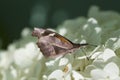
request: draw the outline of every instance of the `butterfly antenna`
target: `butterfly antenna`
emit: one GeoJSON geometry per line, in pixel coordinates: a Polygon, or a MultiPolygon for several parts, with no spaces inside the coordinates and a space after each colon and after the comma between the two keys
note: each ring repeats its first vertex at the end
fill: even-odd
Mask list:
{"type": "Polygon", "coordinates": [[[81,46],[85,46],[89,45],[92,46],[97,47],[97,45],[87,43],[83,43],[79,45],[81,46]]]}
{"type": "Polygon", "coordinates": [[[80,44],[80,46],[85,46],[90,44],[87,43],[84,43],[80,44]]]}

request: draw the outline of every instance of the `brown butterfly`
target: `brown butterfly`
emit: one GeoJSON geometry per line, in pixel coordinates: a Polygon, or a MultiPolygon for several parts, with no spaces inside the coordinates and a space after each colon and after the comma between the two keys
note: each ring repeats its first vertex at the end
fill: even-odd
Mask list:
{"type": "Polygon", "coordinates": [[[43,54],[45,57],[49,57],[52,58],[56,57],[60,55],[64,55],[63,56],[68,53],[71,53],[78,49],[82,46],[88,45],[88,43],[82,44],[77,44],[72,42],[66,38],[57,33],[52,31],[48,29],[34,28],[34,32],[33,30],[32,35],[33,36],[38,38],[37,46],[41,49],[40,50],[43,54]]]}

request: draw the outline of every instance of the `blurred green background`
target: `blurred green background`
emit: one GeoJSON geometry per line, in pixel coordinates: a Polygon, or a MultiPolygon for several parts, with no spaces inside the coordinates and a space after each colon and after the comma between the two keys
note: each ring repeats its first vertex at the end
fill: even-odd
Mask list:
{"type": "Polygon", "coordinates": [[[0,43],[2,43],[1,49],[6,49],[8,44],[9,44],[15,40],[19,39],[20,37],[21,32],[23,28],[28,27],[32,29],[34,28],[32,27],[42,27],[46,28],[48,27],[53,28],[57,27],[57,25],[61,24],[64,20],[71,19],[73,19],[80,16],[84,16],[87,17],[87,14],[90,7],[94,5],[98,6],[101,10],[112,10],[118,12],[120,12],[119,5],[120,5],[118,0],[0,0],[0,43]]]}

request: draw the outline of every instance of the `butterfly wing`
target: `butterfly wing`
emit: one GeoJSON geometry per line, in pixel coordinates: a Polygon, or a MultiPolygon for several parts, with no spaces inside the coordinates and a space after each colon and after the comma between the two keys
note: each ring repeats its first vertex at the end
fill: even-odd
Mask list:
{"type": "Polygon", "coordinates": [[[63,46],[61,46],[63,43],[62,44],[60,42],[58,43],[58,41],[61,41],[58,38],[54,37],[53,36],[51,37],[49,36],[49,37],[48,36],[41,37],[40,41],[37,42],[37,44],[40,49],[40,50],[43,54],[45,57],[50,57],[53,58],[53,57],[56,57],[60,55],[64,55],[69,52],[70,49],[68,49],[68,47],[63,47],[63,46]],[[58,43],[58,44],[57,44],[58,43]]]}
{"type": "Polygon", "coordinates": [[[77,45],[71,42],[71,41],[64,37],[59,34],[49,30],[45,29],[43,33],[42,32],[41,37],[38,37],[38,41],[37,44],[41,51],[45,57],[54,57],[60,55],[65,55],[67,53],[73,52],[73,51],[79,47],[80,46],[75,46],[77,45]]]}
{"type": "Polygon", "coordinates": [[[46,29],[43,35],[43,36],[47,36],[51,37],[53,41],[52,44],[53,45],[57,46],[62,48],[69,49],[73,48],[73,44],[74,45],[71,41],[59,34],[48,29],[46,29]]]}
{"type": "Polygon", "coordinates": [[[54,44],[54,45],[62,48],[69,49],[73,48],[73,43],[71,41],[64,37],[56,33],[54,36],[57,40],[58,40],[60,41],[56,44],[54,44]]]}

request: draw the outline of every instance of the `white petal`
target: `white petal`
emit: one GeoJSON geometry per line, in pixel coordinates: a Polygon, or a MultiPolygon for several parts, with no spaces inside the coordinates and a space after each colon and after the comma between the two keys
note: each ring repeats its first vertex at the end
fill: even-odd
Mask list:
{"type": "Polygon", "coordinates": [[[48,76],[48,80],[63,80],[64,74],[61,70],[56,70],[54,71],[48,76]]]}
{"type": "Polygon", "coordinates": [[[67,74],[69,75],[65,76],[63,80],[71,80],[71,74],[67,74]]]}
{"type": "Polygon", "coordinates": [[[81,74],[75,71],[72,71],[72,75],[74,79],[75,80],[83,80],[84,78],[81,74]]]}
{"type": "Polygon", "coordinates": [[[112,80],[120,80],[120,77],[116,77],[118,78],[116,78],[112,80]]]}
{"type": "Polygon", "coordinates": [[[88,24],[86,24],[83,26],[83,30],[86,30],[88,28],[88,24]]]}
{"type": "Polygon", "coordinates": [[[54,66],[55,64],[55,60],[50,60],[52,61],[49,61],[45,63],[47,67],[48,66],[54,66]]]}
{"type": "Polygon", "coordinates": [[[104,71],[108,74],[111,79],[114,79],[119,76],[119,69],[117,65],[113,62],[110,62],[112,63],[108,63],[104,68],[104,71]]]}
{"type": "Polygon", "coordinates": [[[15,78],[17,78],[17,70],[12,66],[10,67],[11,71],[11,75],[15,78]]]}
{"type": "Polygon", "coordinates": [[[35,58],[39,53],[39,50],[33,42],[31,42],[27,44],[25,48],[26,50],[26,56],[27,56],[31,59],[35,58]]]}
{"type": "Polygon", "coordinates": [[[113,45],[113,49],[115,50],[119,48],[120,48],[120,38],[117,38],[117,39],[113,45]]]}
{"type": "Polygon", "coordinates": [[[109,59],[115,56],[116,56],[113,50],[107,48],[106,50],[105,48],[105,52],[104,50],[103,54],[100,55],[99,58],[102,58],[105,62],[109,59]]]}
{"type": "Polygon", "coordinates": [[[96,19],[92,18],[90,18],[89,17],[88,22],[94,23],[92,24],[97,24],[98,23],[96,19]]]}
{"type": "Polygon", "coordinates": [[[91,59],[95,59],[102,53],[100,52],[95,52],[91,57],[91,59]]]}
{"type": "Polygon", "coordinates": [[[68,59],[66,58],[61,58],[59,64],[59,66],[62,66],[67,64],[68,63],[68,59]]]}
{"type": "Polygon", "coordinates": [[[96,29],[95,27],[96,33],[100,33],[101,32],[101,28],[100,27],[96,27],[96,29]]]}
{"type": "Polygon", "coordinates": [[[106,79],[108,75],[102,70],[100,69],[95,69],[91,71],[91,75],[94,80],[105,79],[106,79]]]}
{"type": "Polygon", "coordinates": [[[29,35],[30,35],[30,29],[28,28],[24,28],[21,34],[23,36],[21,37],[25,37],[29,35]]]}
{"type": "Polygon", "coordinates": [[[59,34],[64,35],[67,33],[67,29],[65,28],[60,28],[59,30],[59,34]]]}

